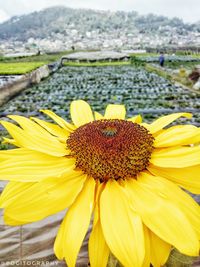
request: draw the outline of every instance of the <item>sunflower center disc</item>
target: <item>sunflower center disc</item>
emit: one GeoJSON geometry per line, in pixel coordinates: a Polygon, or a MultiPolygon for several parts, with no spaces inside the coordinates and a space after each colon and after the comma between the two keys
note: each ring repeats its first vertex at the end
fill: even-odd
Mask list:
{"type": "Polygon", "coordinates": [[[138,173],[146,169],[149,163],[149,161],[153,148],[154,137],[144,127],[129,121],[113,119],[114,120],[99,120],[84,125],[80,127],[71,134],[67,141],[67,145],[71,152],[71,156],[76,159],[76,169],[82,170],[82,171],[95,179],[98,179],[102,182],[112,179],[119,180],[117,179],[135,178],[138,173]]]}

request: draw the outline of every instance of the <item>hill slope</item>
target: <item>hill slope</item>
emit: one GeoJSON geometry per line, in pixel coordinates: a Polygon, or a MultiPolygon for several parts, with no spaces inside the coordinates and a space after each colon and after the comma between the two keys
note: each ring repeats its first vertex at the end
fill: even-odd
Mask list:
{"type": "Polygon", "coordinates": [[[88,10],[84,9],[75,9],[59,6],[45,9],[41,11],[32,13],[27,15],[13,17],[9,20],[1,24],[0,25],[0,39],[5,40],[10,40],[25,41],[31,38],[41,38],[39,39],[51,38],[56,34],[60,34],[67,37],[69,29],[74,30],[74,35],[76,35],[76,31],[78,31],[81,40],[88,32],[96,31],[100,34],[104,33],[115,32],[126,34],[128,34],[136,32],[146,34],[158,33],[165,35],[167,32],[172,30],[180,35],[187,35],[188,32],[193,31],[200,32],[200,24],[187,24],[177,18],[172,19],[162,16],[158,16],[151,14],[144,16],[139,15],[137,12],[126,12],[120,11],[116,12],[88,10]]]}

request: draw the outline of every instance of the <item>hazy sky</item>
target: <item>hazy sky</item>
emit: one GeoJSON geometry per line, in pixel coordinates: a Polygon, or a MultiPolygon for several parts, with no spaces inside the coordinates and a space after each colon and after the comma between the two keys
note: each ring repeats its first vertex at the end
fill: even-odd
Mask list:
{"type": "Polygon", "coordinates": [[[174,17],[175,16],[181,18],[186,22],[193,22],[200,21],[200,0],[120,0],[58,0],[0,0],[0,20],[1,22],[11,16],[16,15],[28,13],[48,7],[58,5],[64,5],[69,7],[78,8],[87,8],[105,10],[120,10],[129,11],[133,10],[137,11],[141,14],[153,13],[170,17],[174,17]]]}

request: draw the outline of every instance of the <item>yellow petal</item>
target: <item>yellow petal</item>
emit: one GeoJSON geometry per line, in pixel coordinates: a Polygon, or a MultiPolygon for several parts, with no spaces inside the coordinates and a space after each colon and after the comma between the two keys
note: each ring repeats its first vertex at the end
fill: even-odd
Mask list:
{"type": "Polygon", "coordinates": [[[93,226],[94,227],[96,223],[100,220],[100,207],[99,209],[100,196],[105,186],[102,182],[101,184],[97,179],[96,184],[95,194],[94,207],[94,211],[93,226]]]}
{"type": "Polygon", "coordinates": [[[190,125],[185,125],[183,126],[175,126],[165,130],[156,137],[153,145],[155,146],[153,147],[167,147],[180,145],[184,145],[193,144],[200,141],[200,131],[197,127],[190,125]]]}
{"type": "Polygon", "coordinates": [[[25,187],[24,183],[16,183],[12,182],[12,188],[6,192],[3,196],[3,202],[1,206],[5,207],[5,213],[7,217],[17,221],[28,222],[32,222],[40,220],[48,216],[56,213],[66,208],[71,205],[79,193],[83,186],[86,176],[84,175],[76,174],[74,171],[69,178],[70,174],[69,173],[67,179],[58,179],[54,181],[50,180],[49,182],[47,178],[47,180],[25,187]],[[14,193],[17,189],[17,194],[14,193]]]}
{"type": "Polygon", "coordinates": [[[90,105],[86,102],[82,100],[76,100],[71,103],[70,110],[72,120],[74,124],[78,127],[82,125],[86,124],[93,121],[94,119],[92,111],[90,105]]]}
{"type": "Polygon", "coordinates": [[[98,219],[98,222],[94,225],[90,236],[89,243],[89,251],[90,265],[93,267],[106,267],[107,265],[109,254],[109,249],[105,241],[102,230],[100,221],[98,219]]]}
{"type": "Polygon", "coordinates": [[[107,119],[120,119],[124,120],[124,118],[125,120],[126,110],[124,105],[110,104],[106,107],[104,118],[107,119]]]}
{"type": "Polygon", "coordinates": [[[68,154],[69,153],[66,148],[66,145],[61,143],[55,137],[48,135],[50,136],[36,135],[30,133],[32,132],[28,132],[9,122],[3,121],[1,121],[1,124],[6,128],[9,133],[14,139],[20,147],[22,147],[41,152],[51,155],[56,156],[63,156],[68,154]]]}
{"type": "Polygon", "coordinates": [[[164,266],[169,256],[171,250],[171,246],[167,243],[161,239],[150,230],[144,225],[145,243],[145,259],[142,267],[150,267],[150,261],[153,267],[157,267],[164,266]]]}
{"type": "Polygon", "coordinates": [[[3,191],[0,196],[0,208],[5,208],[10,203],[12,203],[14,197],[15,200],[23,191],[24,191],[31,187],[37,183],[29,182],[25,183],[13,181],[10,181],[5,187],[3,191]]]}
{"type": "Polygon", "coordinates": [[[151,128],[150,124],[146,123],[140,123],[140,125],[144,127],[149,131],[151,130],[151,128]]]}
{"type": "Polygon", "coordinates": [[[143,173],[143,174],[139,176],[138,180],[141,185],[142,186],[150,190],[159,196],[160,196],[166,199],[176,205],[187,217],[191,223],[197,234],[200,240],[200,206],[193,200],[194,199],[182,190],[176,185],[168,180],[164,178],[156,176],[152,176],[151,174],[147,173],[143,173]]]}
{"type": "Polygon", "coordinates": [[[33,151],[26,149],[13,149],[15,150],[0,151],[0,159],[2,159],[2,162],[0,166],[0,180],[6,180],[28,182],[41,181],[39,180],[49,177],[59,177],[63,173],[71,169],[71,170],[75,168],[75,159],[69,159],[65,157],[56,157],[35,151],[33,151]]]}
{"type": "Polygon", "coordinates": [[[150,267],[150,249],[151,251],[150,243],[149,230],[144,224],[143,226],[145,241],[145,256],[142,267],[150,267]]]}
{"type": "Polygon", "coordinates": [[[171,249],[171,245],[170,245],[161,239],[156,235],[153,232],[149,231],[150,243],[150,259],[153,266],[153,267],[157,267],[164,266],[169,256],[171,249]]]}
{"type": "Polygon", "coordinates": [[[94,114],[95,120],[99,120],[104,119],[103,115],[98,112],[95,111],[94,114]]]}
{"type": "Polygon", "coordinates": [[[23,156],[27,154],[29,151],[29,153],[33,152],[27,149],[21,148],[16,148],[14,149],[4,150],[0,150],[0,159],[1,161],[4,160],[10,159],[10,157],[19,156],[23,156]]]}
{"type": "Polygon", "coordinates": [[[83,189],[77,198],[68,211],[65,218],[62,223],[57,236],[54,246],[55,253],[58,258],[61,259],[65,258],[68,267],[74,267],[76,263],[77,256],[84,238],[86,233],[89,226],[90,221],[93,208],[94,197],[95,187],[95,183],[94,179],[90,179],[88,178],[85,184],[83,189]]]}
{"type": "Polygon", "coordinates": [[[13,139],[8,138],[4,137],[3,138],[2,144],[10,144],[14,146],[19,146],[17,147],[21,146],[13,139]]]}
{"type": "Polygon", "coordinates": [[[134,123],[142,123],[142,119],[141,115],[136,115],[138,116],[134,116],[128,119],[128,121],[130,121],[134,123]]]}
{"type": "Polygon", "coordinates": [[[192,256],[197,256],[199,252],[199,243],[197,235],[186,215],[179,208],[166,198],[159,196],[153,192],[152,188],[147,188],[143,186],[143,184],[131,178],[126,184],[126,189],[130,192],[129,196],[131,201],[130,205],[132,205],[133,209],[142,217],[142,221],[145,223],[148,228],[166,242],[172,245],[184,254],[192,256]]]}
{"type": "Polygon", "coordinates": [[[171,123],[175,120],[181,117],[185,117],[190,118],[193,116],[189,113],[176,113],[168,115],[167,115],[159,118],[149,125],[149,129],[152,134],[155,133],[171,123]]]}
{"type": "Polygon", "coordinates": [[[105,239],[103,235],[102,229],[100,221],[100,215],[99,202],[100,196],[104,187],[104,185],[97,182],[96,187],[95,202],[93,225],[92,231],[90,235],[89,244],[89,251],[90,265],[93,267],[106,267],[107,265],[109,254],[110,251],[105,241],[105,239]]]}
{"type": "Polygon", "coordinates": [[[154,150],[151,156],[150,162],[154,165],[161,167],[172,168],[183,168],[200,164],[200,146],[196,146],[194,147],[179,147],[162,149],[158,149],[154,150]]]}
{"type": "Polygon", "coordinates": [[[49,110],[39,110],[48,116],[52,119],[60,126],[70,132],[73,132],[76,128],[75,126],[69,123],[62,118],[55,114],[53,111],[49,110]]]}
{"type": "Polygon", "coordinates": [[[3,216],[4,222],[7,224],[5,225],[13,226],[17,226],[27,224],[27,222],[18,221],[11,218],[5,214],[4,213],[4,218],[3,216]]]}
{"type": "Polygon", "coordinates": [[[114,180],[112,182],[111,180],[107,182],[106,186],[101,195],[100,200],[100,211],[101,223],[103,231],[104,236],[107,244],[111,251],[115,256],[121,263],[124,267],[135,266],[140,267],[143,263],[145,253],[144,236],[142,224],[140,216],[131,211],[129,204],[129,200],[123,188],[114,180]]]}
{"type": "Polygon", "coordinates": [[[32,117],[31,119],[38,123],[40,125],[50,133],[55,136],[62,138],[67,139],[68,135],[69,137],[70,132],[67,130],[63,128],[62,128],[59,126],[49,122],[47,122],[43,120],[32,117]]]}
{"type": "Polygon", "coordinates": [[[13,120],[17,122],[21,127],[21,128],[30,133],[33,135],[42,136],[45,138],[46,136],[47,138],[50,137],[51,139],[51,135],[43,128],[39,125],[27,118],[22,116],[14,115],[9,115],[8,117],[13,120]]]}
{"type": "Polygon", "coordinates": [[[195,194],[200,194],[200,165],[184,168],[163,168],[155,166],[154,167],[151,163],[148,168],[148,169],[152,174],[166,178],[174,182],[178,185],[190,191],[195,194]]]}

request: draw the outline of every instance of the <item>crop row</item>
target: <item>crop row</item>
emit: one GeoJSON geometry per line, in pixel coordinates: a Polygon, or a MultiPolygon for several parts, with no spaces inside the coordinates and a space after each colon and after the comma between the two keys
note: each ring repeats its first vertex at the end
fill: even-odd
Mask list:
{"type": "MultiPolygon", "coordinates": [[[[165,60],[168,62],[180,62],[184,64],[188,62],[200,62],[200,58],[199,57],[187,56],[170,55],[165,55],[165,60]]],[[[132,59],[133,63],[135,61],[148,62],[146,63],[157,62],[159,61],[159,56],[144,56],[136,57],[138,56],[133,56],[132,59]]]]}

